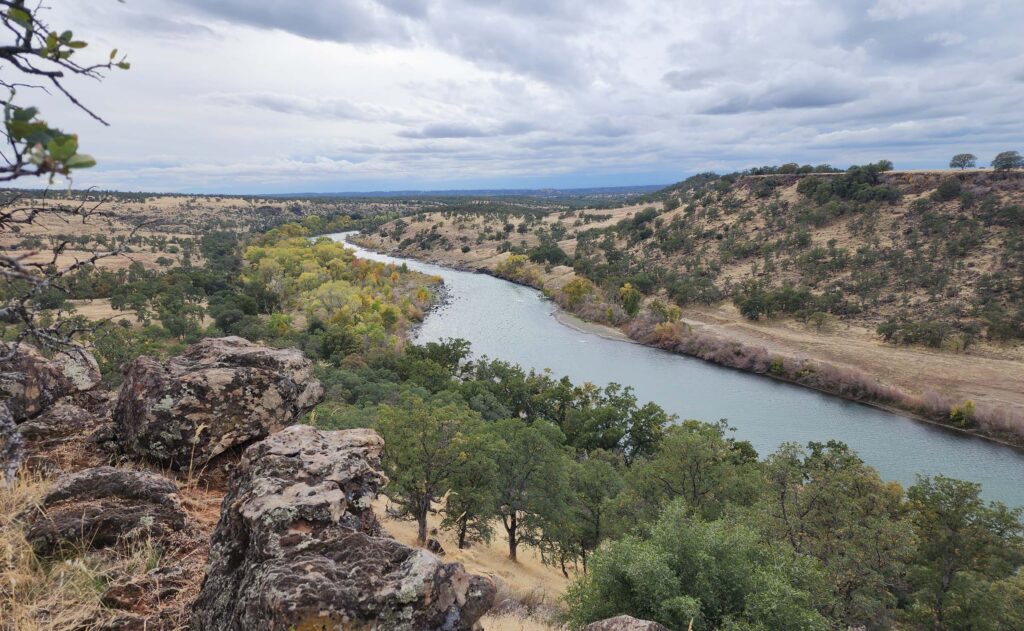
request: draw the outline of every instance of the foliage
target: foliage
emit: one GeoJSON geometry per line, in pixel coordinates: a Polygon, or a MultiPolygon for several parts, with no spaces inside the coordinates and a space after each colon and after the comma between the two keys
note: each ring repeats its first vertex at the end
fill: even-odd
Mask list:
{"type": "MultiPolygon", "coordinates": [[[[107,124],[71,94],[64,82],[73,75],[101,80],[104,71],[115,68],[128,69],[130,64],[115,50],[95,61],[83,61],[83,51],[89,44],[69,31],[52,28],[45,20],[46,6],[26,4],[23,0],[10,0],[1,4],[0,20],[10,40],[0,47],[0,57],[14,74],[0,81],[0,86],[9,93],[0,100],[3,106],[3,143],[7,148],[0,159],[0,181],[9,182],[25,177],[47,176],[52,185],[58,176],[70,177],[74,171],[95,166],[95,158],[79,152],[79,136],[52,126],[41,118],[37,107],[14,102],[23,87],[29,94],[46,93],[46,87],[52,87],[80,110],[100,122],[107,124]]],[[[60,317],[53,318],[43,312],[52,307],[53,291],[63,292],[66,278],[102,259],[122,254],[121,248],[99,248],[88,257],[63,264],[59,256],[68,244],[62,243],[54,247],[51,261],[33,262],[22,256],[0,256],[0,276],[4,281],[0,297],[0,322],[16,324],[15,342],[30,338],[39,346],[50,351],[75,352],[80,349],[80,335],[87,331],[79,320],[60,317]]],[[[16,198],[0,207],[0,233],[17,231],[48,217],[64,220],[89,217],[96,208],[82,203],[51,203],[16,198]]]]}
{"type": "Polygon", "coordinates": [[[973,168],[976,166],[977,158],[974,154],[968,153],[961,153],[953,156],[949,163],[949,167],[959,169],[973,168]]]}
{"type": "Polygon", "coordinates": [[[753,528],[727,520],[705,521],[694,519],[687,503],[680,501],[669,504],[647,539],[627,537],[601,549],[592,559],[589,572],[570,587],[567,598],[574,627],[626,612],[639,618],[653,620],[675,629],[762,629],[827,630],[830,623],[819,611],[828,598],[828,587],[819,565],[812,560],[765,544],[753,528]]]}
{"type": "Polygon", "coordinates": [[[462,470],[474,466],[472,454],[480,451],[481,431],[479,416],[459,400],[447,401],[439,397],[428,401],[406,394],[397,406],[383,405],[379,409],[377,427],[385,441],[385,450],[382,462],[390,481],[385,492],[401,506],[403,511],[417,521],[419,543],[425,543],[427,534],[427,518],[433,504],[451,488],[454,479],[464,477],[471,472],[462,470]]]}
{"type": "Polygon", "coordinates": [[[1024,168],[1024,159],[1018,151],[1005,151],[1000,153],[992,160],[991,165],[996,171],[1007,171],[1020,168],[1024,168]]]}

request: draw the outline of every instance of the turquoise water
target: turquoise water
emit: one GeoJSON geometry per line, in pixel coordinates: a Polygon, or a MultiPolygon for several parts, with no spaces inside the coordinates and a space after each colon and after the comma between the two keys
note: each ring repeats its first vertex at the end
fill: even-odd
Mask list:
{"type": "Polygon", "coordinates": [[[946,430],[874,408],[777,381],[623,341],[611,340],[564,325],[553,317],[556,306],[537,291],[482,274],[458,271],[427,263],[383,255],[350,245],[363,257],[386,262],[404,262],[412,269],[443,277],[448,290],[449,303],[429,314],[417,334],[417,341],[433,341],[450,336],[470,340],[475,354],[498,358],[538,370],[549,369],[557,376],[568,376],[575,382],[589,381],[601,385],[611,382],[632,386],[641,401],[651,400],[682,418],[713,420],[724,418],[737,429],[735,437],[750,441],[763,456],[783,442],[842,440],[852,447],[885,478],[912,485],[916,475],[941,474],[982,483],[985,496],[1015,506],[1024,505],[1024,452],[946,430]]]}

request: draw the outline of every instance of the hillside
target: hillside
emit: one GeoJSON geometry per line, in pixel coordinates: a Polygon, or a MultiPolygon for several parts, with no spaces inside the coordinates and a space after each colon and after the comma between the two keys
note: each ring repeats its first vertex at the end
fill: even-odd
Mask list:
{"type": "Polygon", "coordinates": [[[990,172],[887,172],[873,165],[840,173],[697,176],[623,207],[532,216],[426,213],[387,224],[366,240],[373,247],[456,266],[485,270],[541,287],[565,306],[590,320],[627,328],[653,309],[661,320],[672,304],[681,308],[682,321],[692,329],[782,356],[814,359],[864,374],[917,398],[945,399],[936,409],[967,399],[988,405],[999,425],[1011,425],[1011,416],[1024,412],[1024,353],[1020,344],[1024,331],[1024,174],[990,172]]]}

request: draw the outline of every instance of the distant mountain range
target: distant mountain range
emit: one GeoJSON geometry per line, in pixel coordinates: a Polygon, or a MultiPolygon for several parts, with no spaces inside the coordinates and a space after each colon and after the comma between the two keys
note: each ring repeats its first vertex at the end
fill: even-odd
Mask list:
{"type": "Polygon", "coordinates": [[[665,187],[664,183],[648,185],[559,189],[550,188],[536,189],[460,189],[438,190],[411,190],[317,193],[294,193],[262,194],[261,197],[270,198],[326,198],[411,197],[529,197],[555,199],[571,197],[587,197],[604,196],[615,197],[654,192],[665,187]]]}

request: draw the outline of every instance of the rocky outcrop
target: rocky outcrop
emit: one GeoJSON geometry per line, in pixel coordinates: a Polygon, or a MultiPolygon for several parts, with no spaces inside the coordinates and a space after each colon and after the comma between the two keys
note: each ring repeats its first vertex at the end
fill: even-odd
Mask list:
{"type": "Polygon", "coordinates": [[[115,431],[123,451],[177,468],[200,467],[227,450],[244,446],[263,438],[292,422],[323,399],[323,388],[312,372],[310,361],[298,349],[276,349],[251,343],[237,336],[204,340],[188,348],[184,354],[163,363],[149,357],[140,357],[128,365],[114,412],[115,431]]]}
{"type": "Polygon", "coordinates": [[[80,440],[98,427],[98,421],[90,411],[73,404],[61,402],[50,407],[34,418],[18,425],[18,432],[32,450],[48,449],[73,440],[80,440]]]}
{"type": "Polygon", "coordinates": [[[13,480],[24,458],[22,439],[10,413],[5,405],[0,404],[0,486],[8,484],[13,480]]]}
{"type": "Polygon", "coordinates": [[[32,346],[23,343],[13,347],[8,344],[0,344],[0,359],[0,374],[0,403],[5,403],[15,423],[35,416],[65,396],[89,390],[100,383],[101,377],[95,358],[85,350],[72,350],[58,354],[52,359],[47,359],[32,346]]]}
{"type": "Polygon", "coordinates": [[[467,574],[460,564],[445,564],[428,551],[409,548],[381,534],[369,502],[386,481],[379,464],[384,441],[371,430],[325,432],[306,426],[293,426],[247,448],[232,478],[212,541],[208,571],[199,596],[193,606],[193,628],[230,631],[259,628],[269,630],[308,629],[327,630],[370,629],[405,631],[428,629],[451,631],[471,629],[492,604],[495,591],[490,580],[467,574]]]}
{"type": "Polygon", "coordinates": [[[148,537],[159,538],[186,527],[186,515],[181,507],[175,482],[154,474],[100,466],[61,476],[39,506],[21,518],[26,522],[26,537],[39,554],[49,555],[67,546],[107,547],[122,541],[148,537]]]}
{"type": "Polygon", "coordinates": [[[623,615],[612,618],[592,623],[585,627],[583,631],[670,631],[667,627],[655,622],[637,619],[627,615],[623,615]]]}

